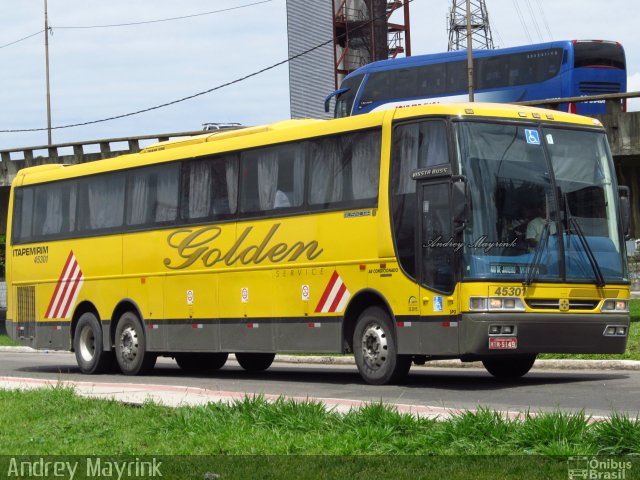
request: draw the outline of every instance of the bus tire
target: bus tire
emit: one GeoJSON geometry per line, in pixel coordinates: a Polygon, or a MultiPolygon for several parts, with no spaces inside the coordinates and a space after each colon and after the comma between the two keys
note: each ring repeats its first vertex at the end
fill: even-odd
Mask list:
{"type": "Polygon", "coordinates": [[[353,345],[356,364],[360,374],[368,384],[381,385],[398,381],[408,374],[411,364],[411,356],[398,354],[391,318],[381,307],[369,307],[359,316],[354,333],[353,345]]]}
{"type": "Polygon", "coordinates": [[[263,371],[269,368],[273,362],[275,357],[275,353],[236,353],[235,356],[238,363],[245,370],[251,372],[256,372],[263,371]]]}
{"type": "Polygon", "coordinates": [[[504,379],[517,378],[521,377],[528,373],[532,367],[536,359],[536,354],[524,355],[504,357],[500,357],[486,358],[482,360],[483,365],[488,372],[495,377],[504,379]]]}
{"type": "Polygon", "coordinates": [[[135,313],[128,311],[123,314],[118,321],[116,329],[115,340],[115,346],[116,358],[121,371],[124,375],[140,375],[145,374],[151,371],[156,363],[157,355],[146,351],[146,340],[143,327],[140,321],[135,313]]]}
{"type": "Polygon", "coordinates": [[[87,374],[100,374],[109,371],[113,365],[113,352],[103,350],[103,331],[100,323],[96,316],[90,312],[86,312],[80,316],[74,332],[73,345],[77,362],[82,373],[87,374]]]}
{"type": "Polygon", "coordinates": [[[224,366],[228,358],[228,353],[176,353],[174,357],[176,362],[181,369],[186,372],[194,373],[218,370],[224,366]]]}

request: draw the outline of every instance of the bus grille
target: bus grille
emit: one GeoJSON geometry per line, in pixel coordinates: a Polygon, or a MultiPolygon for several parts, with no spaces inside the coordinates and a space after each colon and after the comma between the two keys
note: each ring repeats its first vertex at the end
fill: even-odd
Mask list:
{"type": "Polygon", "coordinates": [[[17,287],[17,299],[16,320],[18,324],[19,332],[18,331],[20,337],[35,337],[36,315],[35,290],[35,286],[24,286],[22,287],[17,287]]]}
{"type": "Polygon", "coordinates": [[[612,93],[618,93],[621,91],[621,87],[620,83],[610,82],[580,82],[579,87],[580,94],[594,95],[612,93]]]}
{"type": "MultiPolygon", "coordinates": [[[[533,309],[560,310],[560,299],[527,299],[526,303],[529,308],[533,309]]],[[[599,305],[599,300],[581,299],[569,299],[569,310],[593,310],[599,305]]]]}

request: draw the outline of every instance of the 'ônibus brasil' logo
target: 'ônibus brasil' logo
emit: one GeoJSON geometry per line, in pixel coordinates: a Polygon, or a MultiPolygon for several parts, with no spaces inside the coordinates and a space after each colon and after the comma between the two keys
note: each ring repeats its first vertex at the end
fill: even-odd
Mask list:
{"type": "Polygon", "coordinates": [[[305,243],[301,241],[297,241],[292,244],[274,241],[274,237],[281,224],[274,224],[269,231],[261,241],[253,243],[248,239],[253,227],[247,227],[237,238],[235,242],[229,249],[225,251],[217,247],[215,243],[222,233],[221,227],[213,226],[196,229],[187,228],[178,230],[170,234],[167,238],[168,245],[175,249],[181,260],[175,262],[170,258],[164,258],[164,265],[170,269],[185,269],[200,260],[205,267],[213,267],[219,264],[231,266],[237,263],[242,265],[261,264],[267,260],[274,263],[286,261],[294,261],[304,254],[309,261],[318,257],[323,251],[316,240],[305,243]]]}
{"type": "Polygon", "coordinates": [[[67,259],[54,291],[45,315],[46,319],[54,319],[58,318],[65,319],[69,317],[71,311],[71,307],[74,305],[84,281],[84,276],[72,250],[67,259]]]}

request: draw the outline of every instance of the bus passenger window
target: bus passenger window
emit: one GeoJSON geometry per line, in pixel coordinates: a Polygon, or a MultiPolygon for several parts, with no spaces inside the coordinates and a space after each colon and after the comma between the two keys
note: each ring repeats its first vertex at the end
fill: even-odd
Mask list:
{"type": "Polygon", "coordinates": [[[304,198],[305,166],[305,142],[300,143],[266,148],[247,152],[242,155],[241,203],[240,208],[241,212],[246,213],[266,212],[275,209],[293,208],[302,206],[304,198]]]}
{"type": "Polygon", "coordinates": [[[72,232],[75,230],[76,209],[77,201],[77,193],[76,182],[70,182],[67,181],[41,185],[35,188],[36,195],[34,212],[33,237],[49,237],[72,232]]]}
{"type": "Polygon", "coordinates": [[[189,220],[194,220],[210,218],[218,218],[233,214],[237,211],[238,169],[238,160],[236,155],[227,155],[222,157],[210,157],[191,161],[186,163],[184,168],[182,217],[189,220]]]}
{"type": "Polygon", "coordinates": [[[116,173],[78,179],[78,188],[79,201],[78,210],[78,228],[82,231],[100,230],[122,226],[124,217],[125,184],[126,180],[124,173],[116,173]]]}
{"type": "Polygon", "coordinates": [[[28,242],[32,236],[32,230],[33,208],[35,187],[23,187],[15,189],[15,193],[13,219],[12,234],[13,243],[17,243],[28,242]]]}
{"type": "Polygon", "coordinates": [[[379,182],[380,142],[380,131],[371,131],[318,140],[310,144],[310,167],[309,204],[329,208],[338,204],[347,205],[345,201],[351,203],[353,207],[368,205],[373,205],[377,199],[379,182]]]}
{"type": "Polygon", "coordinates": [[[134,170],[128,175],[126,221],[127,225],[141,225],[153,223],[160,223],[175,220],[177,216],[178,196],[179,168],[178,163],[134,170]]]}

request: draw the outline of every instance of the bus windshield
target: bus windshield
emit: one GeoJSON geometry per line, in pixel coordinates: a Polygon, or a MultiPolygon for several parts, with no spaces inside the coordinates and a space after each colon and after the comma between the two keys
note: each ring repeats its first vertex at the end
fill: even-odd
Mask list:
{"type": "Polygon", "coordinates": [[[470,218],[464,233],[464,274],[467,279],[489,278],[537,281],[624,282],[627,277],[621,231],[616,219],[617,197],[611,158],[604,133],[565,128],[474,122],[458,122],[457,130],[460,171],[468,178],[471,204],[470,218]]]}
{"type": "Polygon", "coordinates": [[[625,54],[621,45],[613,42],[577,41],[574,45],[575,58],[574,60],[575,68],[611,68],[624,70],[626,67],[625,54]]]}

